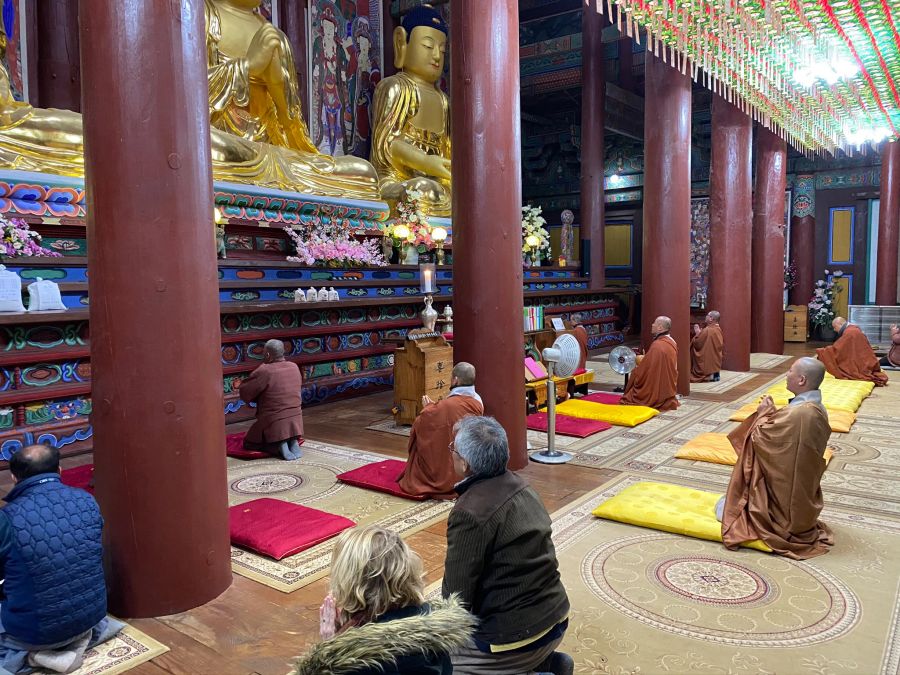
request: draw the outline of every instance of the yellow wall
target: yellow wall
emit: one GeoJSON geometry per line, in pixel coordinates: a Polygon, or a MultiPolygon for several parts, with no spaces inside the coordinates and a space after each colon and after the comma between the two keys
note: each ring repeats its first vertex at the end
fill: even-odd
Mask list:
{"type": "Polygon", "coordinates": [[[632,232],[632,225],[629,223],[614,223],[605,225],[605,262],[606,266],[620,267],[628,267],[632,266],[632,252],[631,248],[632,232]]]}
{"type": "Polygon", "coordinates": [[[853,209],[845,208],[831,210],[831,243],[830,260],[832,264],[841,263],[852,264],[853,209]]]}

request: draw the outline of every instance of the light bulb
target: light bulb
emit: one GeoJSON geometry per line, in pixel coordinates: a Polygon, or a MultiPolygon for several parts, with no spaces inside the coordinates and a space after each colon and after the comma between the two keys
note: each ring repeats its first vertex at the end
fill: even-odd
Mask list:
{"type": "Polygon", "coordinates": [[[532,234],[526,237],[525,242],[530,248],[537,248],[540,244],[540,240],[537,236],[532,234]]]}
{"type": "Polygon", "coordinates": [[[441,226],[437,226],[433,228],[431,235],[432,239],[436,242],[442,242],[446,240],[448,235],[447,229],[441,226]]]}
{"type": "Polygon", "coordinates": [[[405,224],[402,223],[395,226],[393,230],[394,236],[399,239],[405,239],[409,236],[410,232],[409,227],[405,224]]]}

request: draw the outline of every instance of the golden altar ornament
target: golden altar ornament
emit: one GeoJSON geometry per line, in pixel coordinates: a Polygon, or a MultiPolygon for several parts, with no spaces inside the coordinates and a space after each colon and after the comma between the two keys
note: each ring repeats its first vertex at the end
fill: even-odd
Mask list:
{"type": "Polygon", "coordinates": [[[443,71],[447,39],[447,26],[440,14],[429,5],[422,5],[409,12],[394,32],[395,67],[402,71],[379,82],[375,94],[371,160],[378,173],[382,198],[393,202],[402,198],[407,190],[416,190],[422,193],[422,201],[426,211],[432,215],[449,216],[451,208],[451,153],[449,99],[436,85],[443,71]]]}

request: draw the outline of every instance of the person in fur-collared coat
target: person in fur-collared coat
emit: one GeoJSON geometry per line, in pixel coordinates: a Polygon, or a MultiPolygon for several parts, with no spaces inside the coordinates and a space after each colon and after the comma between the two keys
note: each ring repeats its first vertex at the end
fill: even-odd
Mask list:
{"type": "Polygon", "coordinates": [[[425,603],[421,560],[395,532],[376,527],[347,529],[339,538],[334,549],[331,574],[331,591],[320,609],[320,633],[323,640],[295,662],[291,675],[449,675],[453,672],[449,654],[466,644],[473,633],[477,619],[461,606],[457,597],[425,603]]]}

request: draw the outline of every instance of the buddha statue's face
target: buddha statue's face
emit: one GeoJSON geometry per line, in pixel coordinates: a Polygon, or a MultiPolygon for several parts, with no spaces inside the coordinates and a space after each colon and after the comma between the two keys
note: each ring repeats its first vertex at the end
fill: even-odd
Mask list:
{"type": "Polygon", "coordinates": [[[246,10],[256,10],[261,4],[263,0],[224,0],[224,4],[233,6],[233,7],[246,10]]]}
{"type": "Polygon", "coordinates": [[[442,31],[426,26],[417,26],[412,31],[405,52],[403,70],[408,73],[432,84],[436,83],[440,78],[443,70],[446,47],[447,37],[442,31]]]}

